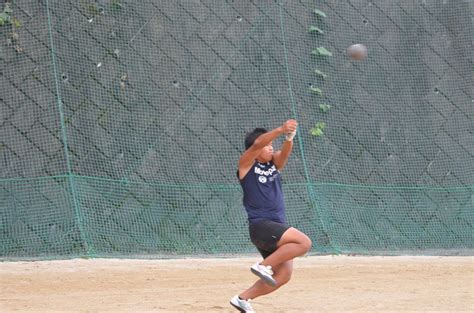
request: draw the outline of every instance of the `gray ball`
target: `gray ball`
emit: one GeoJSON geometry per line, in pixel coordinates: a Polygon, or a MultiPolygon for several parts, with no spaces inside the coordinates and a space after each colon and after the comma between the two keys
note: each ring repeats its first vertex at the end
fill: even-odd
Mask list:
{"type": "Polygon", "coordinates": [[[350,58],[354,60],[362,60],[366,58],[368,54],[366,45],[360,44],[354,44],[347,48],[347,53],[350,58]]]}

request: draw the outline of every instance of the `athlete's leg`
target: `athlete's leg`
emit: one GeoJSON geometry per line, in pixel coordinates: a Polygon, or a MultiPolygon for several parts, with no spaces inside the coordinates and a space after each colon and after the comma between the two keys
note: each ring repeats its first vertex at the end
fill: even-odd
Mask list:
{"type": "Polygon", "coordinates": [[[278,265],[273,268],[274,274],[273,276],[277,283],[277,285],[273,287],[264,282],[262,279],[257,280],[254,285],[249,288],[243,292],[239,296],[243,299],[254,299],[258,297],[272,292],[276,290],[285,284],[290,280],[293,268],[293,260],[289,260],[285,262],[278,265]]]}
{"type": "MultiPolygon", "coordinates": [[[[292,227],[285,231],[285,232],[280,239],[277,244],[277,249],[259,264],[267,266],[270,265],[274,269],[279,265],[296,257],[303,255],[308,252],[311,248],[312,243],[310,238],[306,235],[300,231],[292,227]]],[[[274,279],[278,282],[277,276],[274,276],[274,279]]]]}

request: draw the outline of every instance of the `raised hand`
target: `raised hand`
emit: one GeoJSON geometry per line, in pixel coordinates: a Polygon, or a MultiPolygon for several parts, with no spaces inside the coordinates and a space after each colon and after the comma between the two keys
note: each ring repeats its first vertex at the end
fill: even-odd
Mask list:
{"type": "Polygon", "coordinates": [[[296,120],[292,119],[288,120],[281,126],[284,134],[289,134],[295,132],[297,128],[298,124],[296,120]]]}

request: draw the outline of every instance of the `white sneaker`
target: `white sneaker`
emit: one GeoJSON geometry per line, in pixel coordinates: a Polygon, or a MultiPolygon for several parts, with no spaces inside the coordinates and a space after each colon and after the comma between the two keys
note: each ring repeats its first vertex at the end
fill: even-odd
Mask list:
{"type": "Polygon", "coordinates": [[[267,266],[261,265],[257,263],[250,267],[252,272],[253,273],[262,279],[268,284],[274,287],[277,283],[276,282],[272,277],[273,273],[271,266],[267,266]]]}
{"type": "Polygon", "coordinates": [[[255,313],[255,312],[251,306],[250,303],[250,299],[248,300],[244,300],[239,298],[238,295],[236,295],[231,299],[230,304],[240,311],[242,313],[255,313]]]}

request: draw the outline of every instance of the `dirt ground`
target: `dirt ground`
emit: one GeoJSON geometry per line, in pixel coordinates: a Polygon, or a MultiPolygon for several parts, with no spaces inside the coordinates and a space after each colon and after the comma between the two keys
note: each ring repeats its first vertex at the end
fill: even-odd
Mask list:
{"type": "MultiPolygon", "coordinates": [[[[105,259],[27,262],[0,262],[0,311],[77,312],[236,312],[229,304],[229,298],[250,285],[256,278],[248,269],[258,258],[246,258],[226,259],[135,260],[105,259]]],[[[435,311],[439,312],[474,311],[474,257],[360,257],[338,256],[313,256],[296,259],[292,281],[274,293],[251,301],[256,312],[368,312],[435,311]]]]}

